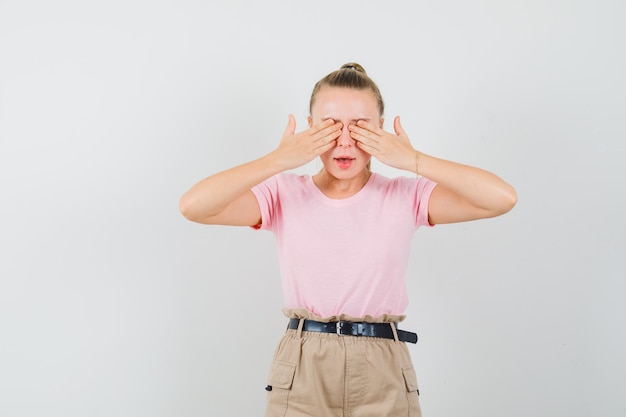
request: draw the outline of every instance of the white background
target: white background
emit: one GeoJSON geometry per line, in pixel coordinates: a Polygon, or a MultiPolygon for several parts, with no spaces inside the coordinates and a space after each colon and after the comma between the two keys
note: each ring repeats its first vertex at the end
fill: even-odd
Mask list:
{"type": "MultiPolygon", "coordinates": [[[[425,417],[626,416],[626,306],[625,158],[626,154],[626,2],[616,1],[290,1],[34,1],[0,0],[0,416],[151,416],[256,416],[264,411],[266,377],[272,352],[285,326],[273,235],[244,228],[210,227],[187,222],[178,212],[178,197],[196,181],[216,171],[259,157],[275,148],[291,112],[297,116],[299,130],[304,127],[312,84],[344,63],[358,61],[378,83],[387,104],[387,121],[398,113],[415,147],[427,153],[492,170],[515,186],[520,203],[505,217],[417,231],[407,278],[411,302],[403,328],[419,332],[420,342],[410,347],[419,379],[425,417]]],[[[374,170],[389,175],[410,175],[374,163],[374,170]]],[[[301,171],[315,172],[320,164],[312,163],[301,171]]]]}

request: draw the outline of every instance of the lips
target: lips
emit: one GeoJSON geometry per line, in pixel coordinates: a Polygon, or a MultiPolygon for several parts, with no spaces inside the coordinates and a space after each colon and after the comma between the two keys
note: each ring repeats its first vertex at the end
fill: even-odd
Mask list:
{"type": "Polygon", "coordinates": [[[338,155],[333,158],[336,159],[347,159],[352,160],[356,159],[356,157],[346,154],[341,155],[341,154],[338,155]]]}
{"type": "Polygon", "coordinates": [[[341,169],[349,169],[356,158],[345,156],[341,156],[339,157],[335,157],[334,159],[336,163],[337,166],[341,169]]]}

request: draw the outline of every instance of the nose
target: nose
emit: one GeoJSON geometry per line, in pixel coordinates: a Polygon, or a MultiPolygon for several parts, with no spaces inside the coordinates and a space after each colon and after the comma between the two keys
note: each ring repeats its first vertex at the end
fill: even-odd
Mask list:
{"type": "Polygon", "coordinates": [[[341,135],[337,138],[337,146],[348,147],[353,146],[355,142],[355,140],[350,136],[349,125],[348,123],[344,123],[343,126],[341,135]]]}

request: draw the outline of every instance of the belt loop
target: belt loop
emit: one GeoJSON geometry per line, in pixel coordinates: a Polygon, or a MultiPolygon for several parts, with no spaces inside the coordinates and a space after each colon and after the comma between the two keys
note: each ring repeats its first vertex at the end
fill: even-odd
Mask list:
{"type": "Polygon", "coordinates": [[[299,319],[299,323],[298,325],[296,337],[301,339],[302,331],[305,319],[301,318],[299,319]]]}
{"type": "Polygon", "coordinates": [[[393,322],[388,323],[390,324],[394,338],[394,341],[397,343],[399,343],[398,335],[397,333],[396,324],[393,322]]]}

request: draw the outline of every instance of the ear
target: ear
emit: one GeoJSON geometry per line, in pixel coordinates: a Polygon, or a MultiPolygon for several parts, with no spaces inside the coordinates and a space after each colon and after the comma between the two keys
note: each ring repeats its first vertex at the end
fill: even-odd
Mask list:
{"type": "Polygon", "coordinates": [[[307,116],[307,120],[309,128],[312,127],[312,118],[310,115],[308,118],[307,116]]]}

